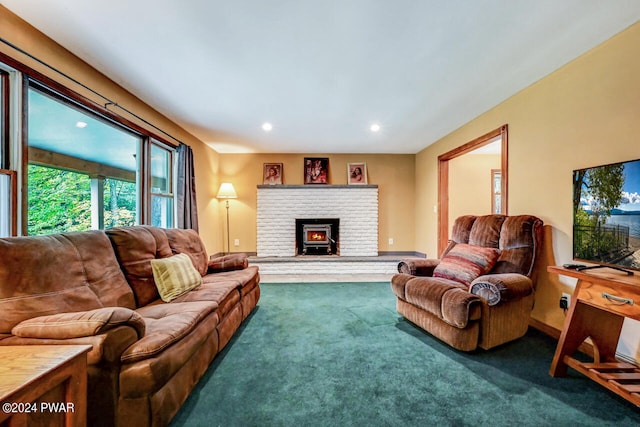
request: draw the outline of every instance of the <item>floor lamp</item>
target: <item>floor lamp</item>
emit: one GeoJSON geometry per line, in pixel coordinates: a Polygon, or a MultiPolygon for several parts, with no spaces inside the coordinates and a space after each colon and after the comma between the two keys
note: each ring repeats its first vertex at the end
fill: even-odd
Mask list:
{"type": "Polygon", "coordinates": [[[230,252],[230,243],[229,210],[229,199],[234,199],[238,197],[232,183],[222,183],[218,191],[216,198],[221,199],[225,199],[226,203],[226,214],[227,236],[227,254],[231,253],[230,252]]]}

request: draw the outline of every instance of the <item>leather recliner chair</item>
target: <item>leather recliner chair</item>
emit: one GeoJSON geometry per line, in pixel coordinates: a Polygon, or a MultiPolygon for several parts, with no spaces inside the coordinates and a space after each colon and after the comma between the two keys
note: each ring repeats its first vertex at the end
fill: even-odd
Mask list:
{"type": "Polygon", "coordinates": [[[510,216],[500,215],[462,216],[455,221],[449,243],[440,259],[407,259],[400,262],[398,267],[399,273],[392,277],[391,288],[397,298],[397,311],[414,324],[458,350],[471,351],[478,347],[488,349],[523,336],[527,330],[534,301],[535,279],[535,263],[541,243],[543,222],[539,218],[529,215],[510,216]]]}

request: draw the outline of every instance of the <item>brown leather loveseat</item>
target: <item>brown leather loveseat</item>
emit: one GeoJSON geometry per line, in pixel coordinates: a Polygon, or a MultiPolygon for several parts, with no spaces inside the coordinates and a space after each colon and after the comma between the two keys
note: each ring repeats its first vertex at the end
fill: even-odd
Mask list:
{"type": "Polygon", "coordinates": [[[534,301],[535,279],[534,266],[541,242],[542,221],[533,215],[507,216],[503,215],[469,216],[459,217],[454,223],[449,244],[440,259],[406,259],[398,265],[399,273],[392,277],[391,288],[397,299],[397,311],[410,321],[455,348],[464,351],[472,351],[478,347],[488,349],[523,336],[527,330],[534,301]]]}
{"type": "Polygon", "coordinates": [[[257,304],[260,294],[258,268],[249,265],[245,256],[233,255],[210,259],[196,231],[137,226],[95,231],[0,239],[0,345],[71,344],[89,344],[93,346],[88,355],[88,425],[113,425],[128,426],[167,425],[213,360],[257,304]],[[167,303],[161,299],[154,281],[151,261],[168,259],[177,254],[187,254],[202,283],[167,303]]]}

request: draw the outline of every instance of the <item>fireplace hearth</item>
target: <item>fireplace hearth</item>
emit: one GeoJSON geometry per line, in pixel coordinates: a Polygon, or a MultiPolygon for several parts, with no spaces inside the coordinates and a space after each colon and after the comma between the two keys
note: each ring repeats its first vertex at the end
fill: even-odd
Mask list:
{"type": "Polygon", "coordinates": [[[296,219],[296,255],[339,255],[339,219],[313,218],[315,219],[296,219]]]}

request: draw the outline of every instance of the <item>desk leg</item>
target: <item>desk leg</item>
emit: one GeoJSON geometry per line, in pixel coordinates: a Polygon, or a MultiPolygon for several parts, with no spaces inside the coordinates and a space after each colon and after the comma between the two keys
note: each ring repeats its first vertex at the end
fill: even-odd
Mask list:
{"type": "Polygon", "coordinates": [[[586,338],[591,337],[593,343],[596,363],[615,361],[615,353],[624,318],[577,301],[576,300],[567,318],[550,368],[550,375],[554,377],[565,376],[568,367],[564,360],[565,356],[570,356],[575,353],[578,348],[586,338]]]}

